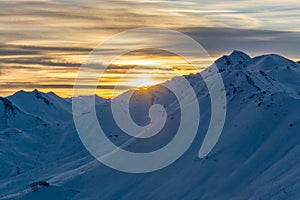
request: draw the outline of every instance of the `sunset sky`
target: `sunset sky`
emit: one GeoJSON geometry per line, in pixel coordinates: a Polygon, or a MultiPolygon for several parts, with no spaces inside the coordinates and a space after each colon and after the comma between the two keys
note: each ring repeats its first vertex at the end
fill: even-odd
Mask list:
{"type": "MultiPolygon", "coordinates": [[[[300,60],[300,0],[288,0],[284,1],[274,0],[250,0],[246,1],[218,0],[179,1],[175,0],[121,0],[115,1],[89,0],[85,1],[69,0],[33,0],[29,1],[21,0],[0,1],[0,96],[7,96],[21,89],[30,90],[37,88],[42,91],[53,91],[62,96],[67,97],[71,96],[74,82],[79,68],[89,54],[97,45],[115,34],[129,29],[150,26],[169,28],[187,34],[200,43],[208,52],[213,60],[236,49],[245,51],[252,56],[269,53],[275,53],[280,54],[296,61],[300,60]]],[[[116,61],[99,85],[98,94],[105,97],[112,97],[111,92],[122,73],[132,66],[139,66],[141,67],[130,72],[120,83],[125,89],[141,85],[145,79],[152,84],[158,83],[171,78],[176,75],[174,69],[178,70],[184,74],[194,73],[193,69],[180,57],[170,53],[142,50],[125,55],[116,61]]],[[[107,49],[104,54],[114,54],[118,44],[107,49]]],[[[211,61],[205,60],[202,65],[207,66],[211,61]]],[[[126,43],[131,43],[129,39],[126,43]]]]}

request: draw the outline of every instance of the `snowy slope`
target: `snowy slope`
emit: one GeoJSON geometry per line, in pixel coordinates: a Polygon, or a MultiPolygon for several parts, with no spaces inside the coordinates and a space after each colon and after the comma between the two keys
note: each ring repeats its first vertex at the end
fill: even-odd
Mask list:
{"type": "MultiPolygon", "coordinates": [[[[31,124],[31,128],[16,128],[10,124],[11,130],[15,128],[20,133],[8,138],[0,133],[1,152],[7,152],[0,155],[2,162],[6,163],[5,171],[0,171],[0,199],[72,199],[76,200],[111,199],[300,199],[300,114],[300,64],[277,55],[267,55],[251,58],[243,52],[235,51],[231,55],[220,58],[216,63],[224,80],[228,104],[226,122],[223,132],[219,141],[207,158],[200,160],[197,156],[209,123],[210,115],[210,97],[203,79],[199,74],[186,76],[196,93],[201,109],[201,119],[197,137],[192,145],[182,157],[170,166],[155,172],[144,174],[129,174],[110,169],[92,158],[84,148],[80,142],[74,126],[70,120],[61,120],[70,117],[70,103],[58,97],[39,93],[53,104],[44,105],[45,101],[35,97],[36,90],[29,94],[22,92],[13,96],[8,99],[23,111],[52,122],[57,117],[56,110],[63,110],[64,116],[60,119],[60,125],[54,124],[46,126],[31,124]],[[29,184],[46,180],[50,187],[41,187],[34,193],[29,184]],[[26,163],[23,171],[15,167],[15,174],[9,167],[12,163],[26,163]],[[29,96],[37,106],[35,110],[28,108],[33,105],[25,99],[29,96]],[[30,166],[35,158],[36,166],[30,166]]],[[[164,106],[168,114],[165,127],[160,133],[150,139],[133,139],[123,133],[116,125],[111,115],[110,104],[117,100],[99,102],[96,106],[99,122],[104,129],[111,141],[127,150],[135,152],[145,152],[161,148],[173,138],[178,126],[180,118],[180,107],[174,95],[167,89],[158,85],[145,90],[136,90],[130,102],[132,119],[139,125],[145,125],[149,123],[148,109],[153,104],[159,103],[164,106]]],[[[0,119],[10,119],[5,115],[0,119]]],[[[2,132],[8,130],[3,128],[2,132]]],[[[174,78],[171,82],[179,78],[174,78]]]]}
{"type": "Polygon", "coordinates": [[[44,93],[37,91],[39,90],[35,90],[31,92],[20,91],[11,96],[7,98],[16,105],[22,110],[26,112],[40,117],[44,120],[50,123],[59,122],[67,120],[70,120],[71,116],[71,103],[59,97],[55,94],[53,92],[49,93],[44,93]]]}
{"type": "MultiPolygon", "coordinates": [[[[95,99],[95,103],[97,104],[101,104],[108,100],[108,99],[103,98],[96,95],[92,97],[96,98],[95,99]]],[[[72,100],[77,98],[82,99],[88,98],[91,96],[79,96],[81,97],[77,97],[67,98],[65,99],[67,102],[72,103],[72,100]]]]}
{"type": "Polygon", "coordinates": [[[28,113],[26,113],[21,110],[15,105],[7,98],[4,98],[0,97],[0,130],[2,130],[6,128],[16,128],[25,129],[31,126],[38,126],[42,124],[43,122],[40,118],[39,116],[35,116],[28,113]]]}

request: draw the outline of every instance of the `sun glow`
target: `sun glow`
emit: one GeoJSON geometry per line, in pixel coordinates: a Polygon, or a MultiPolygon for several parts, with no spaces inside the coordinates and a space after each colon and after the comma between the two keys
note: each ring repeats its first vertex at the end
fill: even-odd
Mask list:
{"type": "MultiPolygon", "coordinates": [[[[98,84],[97,95],[108,98],[112,98],[129,89],[138,89],[142,88],[144,89],[150,86],[156,85],[171,79],[176,76],[186,75],[199,72],[191,64],[181,57],[165,51],[159,50],[154,50],[156,51],[144,49],[131,52],[120,57],[112,63],[106,71],[105,71],[98,84]],[[108,88],[107,86],[111,86],[108,88]]],[[[202,66],[207,66],[204,60],[200,61],[204,65],[202,66]]]]}
{"type": "Polygon", "coordinates": [[[137,87],[144,87],[142,88],[148,87],[152,85],[155,85],[160,83],[160,81],[154,79],[156,78],[152,77],[154,76],[150,74],[141,74],[137,76],[136,79],[131,80],[131,81],[126,82],[124,83],[128,86],[137,87]]]}

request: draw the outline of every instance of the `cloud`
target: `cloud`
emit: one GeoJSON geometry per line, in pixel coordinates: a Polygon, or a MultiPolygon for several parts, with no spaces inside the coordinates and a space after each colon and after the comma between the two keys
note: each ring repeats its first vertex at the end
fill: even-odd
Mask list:
{"type": "MultiPolygon", "coordinates": [[[[0,19],[0,62],[1,88],[33,87],[37,86],[45,88],[53,87],[70,89],[77,71],[90,51],[100,43],[115,34],[128,29],[149,26],[165,27],[177,30],[187,34],[200,43],[213,57],[217,57],[237,49],[246,51],[253,55],[269,53],[278,53],[290,58],[300,59],[299,53],[300,39],[300,2],[296,0],[281,1],[277,0],[259,0],[241,1],[231,0],[225,1],[185,0],[181,1],[165,0],[123,0],[101,1],[91,0],[83,1],[75,0],[19,1],[13,0],[11,1],[0,1],[1,12],[0,19]],[[22,81],[9,86],[3,83],[22,81]],[[23,81],[30,80],[27,85],[23,81]]],[[[136,47],[142,42],[142,38],[135,38],[136,43],[132,45],[132,40],[126,39],[117,44],[113,45],[102,50],[101,54],[109,56],[117,53],[120,47],[136,47]]],[[[169,56],[166,54],[155,50],[149,51],[141,51],[132,53],[136,58],[141,57],[145,59],[157,56],[169,56]]],[[[115,74],[120,74],[137,65],[128,64],[112,66],[115,74]]],[[[99,62],[95,69],[103,68],[99,62]]],[[[156,42],[163,43],[164,39],[156,42]]],[[[143,71],[148,69],[144,66],[143,71]]]]}
{"type": "Polygon", "coordinates": [[[246,29],[218,28],[188,28],[179,30],[183,32],[190,36],[204,46],[209,53],[214,56],[219,56],[237,49],[238,50],[242,50],[250,53],[254,55],[273,53],[277,53],[293,59],[299,58],[300,32],[282,31],[246,29]]]}
{"type": "MultiPolygon", "coordinates": [[[[0,88],[3,89],[13,89],[17,88],[30,89],[34,88],[51,89],[73,89],[74,87],[74,85],[70,84],[36,84],[29,82],[22,82],[20,83],[16,83],[12,84],[10,83],[4,84],[0,84],[0,88]]],[[[100,85],[96,87],[98,88],[96,89],[101,89],[112,90],[116,87],[112,85],[100,85]]],[[[88,89],[95,88],[95,85],[77,85],[76,87],[80,89],[88,89]]],[[[118,85],[118,89],[122,89],[125,90],[129,89],[134,88],[134,87],[123,85],[118,85]]]]}
{"type": "Polygon", "coordinates": [[[41,65],[45,67],[48,66],[53,66],[60,67],[58,66],[71,67],[75,67],[75,69],[78,69],[80,67],[81,63],[77,63],[61,62],[55,62],[44,58],[28,58],[30,59],[23,58],[25,59],[0,59],[0,63],[13,64],[30,65],[41,65]]]}

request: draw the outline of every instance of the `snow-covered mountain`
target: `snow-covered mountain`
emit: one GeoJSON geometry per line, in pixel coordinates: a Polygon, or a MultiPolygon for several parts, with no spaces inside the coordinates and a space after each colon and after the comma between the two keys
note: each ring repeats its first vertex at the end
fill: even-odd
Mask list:
{"type": "Polygon", "coordinates": [[[38,126],[42,124],[43,122],[39,116],[35,116],[28,113],[26,113],[21,110],[13,103],[7,98],[4,98],[0,97],[0,130],[3,130],[9,128],[16,128],[25,129],[34,126],[38,126]]]}
{"type": "MultiPolygon", "coordinates": [[[[44,199],[72,199],[76,200],[121,199],[300,199],[300,193],[300,78],[300,64],[277,55],[267,55],[251,58],[241,51],[234,51],[231,55],[222,57],[215,62],[220,71],[225,84],[227,100],[227,117],[221,137],[212,152],[204,159],[198,159],[198,153],[209,124],[211,113],[211,100],[204,80],[200,74],[190,75],[185,77],[194,89],[199,102],[201,113],[200,125],[196,139],[186,153],[172,165],[158,171],[144,174],[132,174],[120,172],[109,168],[96,161],[86,150],[81,143],[72,120],[70,100],[61,98],[52,93],[45,94],[36,90],[32,92],[21,91],[7,98],[0,98],[0,162],[2,167],[0,171],[0,199],[20,199],[25,200],[44,199]]],[[[174,138],[180,118],[180,107],[176,98],[167,88],[157,85],[145,90],[136,90],[130,101],[130,113],[134,121],[140,125],[147,125],[149,121],[148,110],[152,104],[162,104],[168,113],[165,126],[160,133],[151,138],[143,139],[133,139],[121,131],[116,125],[112,116],[110,105],[125,97],[124,94],[113,100],[98,100],[96,106],[98,119],[109,139],[114,143],[129,151],[138,152],[145,152],[159,149],[174,138]]],[[[176,81],[178,77],[169,82],[176,81]]]]}
{"type": "Polygon", "coordinates": [[[66,120],[71,120],[71,103],[66,100],[61,98],[52,92],[46,94],[38,91],[39,90],[35,90],[31,92],[20,91],[11,96],[6,97],[16,105],[22,110],[26,112],[40,117],[44,120],[48,122],[60,122],[66,120]]]}

